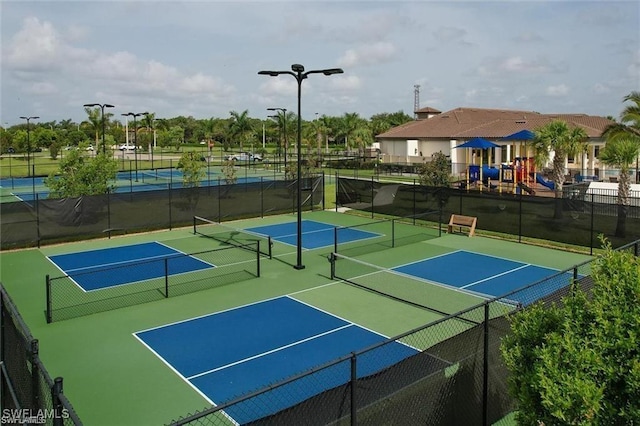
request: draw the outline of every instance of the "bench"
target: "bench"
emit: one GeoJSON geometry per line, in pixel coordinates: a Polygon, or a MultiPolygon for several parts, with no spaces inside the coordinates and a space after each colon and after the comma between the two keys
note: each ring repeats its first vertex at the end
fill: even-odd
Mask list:
{"type": "Polygon", "coordinates": [[[459,232],[462,232],[463,228],[467,228],[469,231],[469,237],[474,236],[475,229],[477,222],[477,217],[473,217],[460,215],[452,214],[448,226],[448,233],[453,233],[453,228],[458,226],[459,232]]]}

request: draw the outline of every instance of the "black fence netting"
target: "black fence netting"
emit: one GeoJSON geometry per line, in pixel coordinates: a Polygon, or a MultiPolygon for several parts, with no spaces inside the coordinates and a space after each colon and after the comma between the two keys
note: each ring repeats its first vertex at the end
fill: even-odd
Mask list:
{"type": "Polygon", "coordinates": [[[618,206],[616,196],[590,192],[588,185],[574,185],[563,188],[562,199],[551,196],[532,196],[522,192],[515,194],[507,191],[487,190],[483,191],[449,188],[436,188],[419,185],[416,181],[403,183],[381,182],[371,179],[360,179],[337,177],[336,194],[336,205],[370,213],[372,217],[376,215],[410,216],[439,210],[445,222],[453,214],[477,217],[477,229],[511,235],[519,238],[533,238],[586,247],[593,249],[599,246],[598,235],[604,234],[615,248],[640,238],[640,199],[634,198],[624,207],[618,206]]]}
{"type": "Polygon", "coordinates": [[[0,405],[2,409],[2,424],[82,425],[75,411],[63,392],[63,380],[59,377],[52,379],[39,357],[39,348],[38,341],[33,337],[20,316],[15,306],[2,285],[0,285],[0,318],[1,322],[0,367],[0,405]]]}
{"type": "MultiPolygon", "coordinates": [[[[257,178],[256,181],[235,184],[186,188],[174,188],[169,185],[169,189],[128,192],[60,199],[41,198],[37,195],[30,201],[20,200],[1,204],[2,219],[0,241],[2,249],[32,246],[49,243],[115,235],[154,229],[160,229],[191,225],[194,215],[221,222],[236,219],[297,211],[297,181],[276,180],[257,178]]],[[[302,189],[301,210],[306,211],[315,209],[324,203],[324,175],[302,178],[302,189]]]]}
{"type": "MultiPolygon", "coordinates": [[[[510,333],[509,315],[538,301],[548,305],[561,303],[563,297],[569,295],[572,281],[589,292],[591,260],[507,294],[458,311],[449,315],[444,312],[440,319],[400,335],[254,392],[172,421],[171,425],[225,425],[231,420],[238,424],[261,425],[300,424],[311,425],[377,425],[381,424],[488,425],[499,421],[517,409],[516,402],[507,391],[508,371],[502,361],[500,346],[502,339],[510,333]]],[[[334,254],[331,258],[331,276],[349,283],[362,275],[362,261],[334,254]]],[[[637,254],[640,240],[619,248],[637,254]]]]}

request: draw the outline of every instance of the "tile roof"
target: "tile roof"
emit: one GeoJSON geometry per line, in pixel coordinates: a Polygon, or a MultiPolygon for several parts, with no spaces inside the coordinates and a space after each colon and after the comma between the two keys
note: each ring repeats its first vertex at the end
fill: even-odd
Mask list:
{"type": "Polygon", "coordinates": [[[543,114],[532,111],[508,110],[476,108],[458,108],[436,115],[431,118],[412,121],[375,136],[381,139],[469,139],[475,137],[480,137],[488,139],[498,139],[522,130],[534,130],[556,119],[564,120],[571,126],[582,127],[587,133],[590,138],[598,138],[607,126],[614,122],[604,117],[591,116],[584,114],[543,114]]]}

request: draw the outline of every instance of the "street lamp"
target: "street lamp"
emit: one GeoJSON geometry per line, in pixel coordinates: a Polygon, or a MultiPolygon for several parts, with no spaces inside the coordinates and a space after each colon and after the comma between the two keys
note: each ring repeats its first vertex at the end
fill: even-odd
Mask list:
{"type": "Polygon", "coordinates": [[[31,149],[30,144],[30,120],[33,119],[38,119],[41,117],[37,116],[23,116],[19,117],[27,121],[27,161],[28,165],[27,170],[27,176],[30,176],[31,167],[30,164],[30,153],[31,149]]]}
{"type": "Polygon", "coordinates": [[[302,225],[301,202],[302,195],[301,170],[301,91],[302,81],[307,78],[310,74],[320,73],[326,76],[343,73],[342,68],[334,68],[318,70],[312,70],[305,72],[304,66],[300,64],[293,64],[290,71],[259,71],[258,75],[266,75],[276,77],[283,74],[287,74],[292,76],[296,79],[298,87],[297,98],[297,107],[298,111],[297,124],[297,262],[294,268],[299,270],[304,268],[302,261],[302,225]]]}
{"type": "MultiPolygon", "coordinates": [[[[142,116],[148,115],[150,113],[146,112],[138,113],[129,112],[121,114],[123,116],[129,116],[133,117],[134,123],[134,148],[135,170],[135,181],[138,182],[138,169],[137,152],[138,148],[137,141],[137,128],[136,121],[137,117],[142,116]]],[[[128,134],[128,128],[127,130],[127,136],[128,134]]]]}
{"type": "Polygon", "coordinates": [[[280,116],[280,112],[282,112],[282,118],[284,138],[284,159],[285,173],[286,175],[287,165],[287,152],[288,142],[286,124],[287,119],[286,116],[287,108],[282,108],[276,107],[274,108],[267,108],[268,111],[277,111],[278,113],[277,117],[279,118],[280,116]]]}
{"type": "Polygon", "coordinates": [[[87,107],[99,107],[101,108],[102,130],[102,148],[103,154],[106,154],[105,132],[105,120],[104,109],[107,108],[114,108],[114,105],[108,104],[90,103],[92,104],[85,104],[82,106],[87,107]]]}

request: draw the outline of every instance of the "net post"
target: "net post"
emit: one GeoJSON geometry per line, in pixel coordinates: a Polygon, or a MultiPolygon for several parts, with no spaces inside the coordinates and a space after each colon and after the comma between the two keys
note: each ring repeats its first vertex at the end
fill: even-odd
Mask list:
{"type": "Polygon", "coordinates": [[[51,291],[51,281],[50,276],[48,273],[46,276],[46,321],[48,324],[52,322],[52,312],[51,291]]]}
{"type": "Polygon", "coordinates": [[[260,263],[261,259],[260,242],[258,239],[256,242],[257,247],[256,248],[256,260],[257,264],[256,269],[256,276],[260,278],[261,272],[260,268],[261,264],[260,263]]]}
{"type": "Polygon", "coordinates": [[[357,358],[355,352],[352,352],[350,360],[350,370],[351,374],[350,381],[350,395],[351,415],[350,424],[355,426],[357,423],[357,406],[356,395],[357,373],[357,358]]]}
{"type": "Polygon", "coordinates": [[[168,262],[168,258],[165,258],[164,260],[165,284],[165,298],[168,298],[169,296],[169,279],[168,262]]]}
{"type": "Polygon", "coordinates": [[[574,282],[577,282],[578,278],[578,267],[576,266],[574,266],[573,271],[573,278],[574,282]]]}
{"type": "Polygon", "coordinates": [[[271,259],[273,258],[272,251],[273,244],[272,239],[270,235],[267,236],[268,251],[268,255],[269,259],[271,259]]]}
{"type": "Polygon", "coordinates": [[[193,234],[195,235],[197,233],[196,230],[196,216],[193,216],[193,234]]]}

